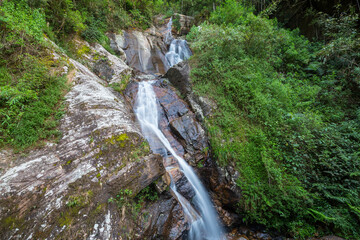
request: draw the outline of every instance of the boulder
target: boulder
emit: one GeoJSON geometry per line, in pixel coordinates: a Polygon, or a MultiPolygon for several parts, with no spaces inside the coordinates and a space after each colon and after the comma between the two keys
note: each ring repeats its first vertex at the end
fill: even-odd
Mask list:
{"type": "Polygon", "coordinates": [[[167,78],[172,83],[174,87],[178,89],[182,95],[186,96],[187,95],[191,92],[190,77],[190,67],[188,61],[183,61],[179,63],[170,68],[164,76],[164,78],[167,78]]]}
{"type": "Polygon", "coordinates": [[[153,27],[144,32],[134,31],[130,31],[132,30],[122,32],[119,34],[113,34],[109,33],[108,36],[110,40],[110,46],[115,52],[121,56],[125,54],[128,65],[138,71],[142,73],[151,73],[164,74],[167,69],[165,55],[167,51],[167,47],[164,43],[162,39],[162,35],[159,29],[153,27]]]}
{"type": "Polygon", "coordinates": [[[216,107],[215,103],[209,99],[197,95],[193,93],[191,85],[190,73],[191,69],[188,61],[184,61],[175,65],[168,70],[164,77],[168,79],[176,89],[178,89],[186,101],[194,112],[198,121],[203,121],[205,117],[210,115],[216,107]]]}
{"type": "Polygon", "coordinates": [[[152,205],[148,207],[149,211],[149,217],[147,223],[144,228],[145,230],[143,234],[140,234],[144,237],[139,239],[172,239],[176,240],[187,239],[185,237],[188,230],[187,227],[187,222],[184,215],[182,208],[174,198],[169,195],[164,195],[159,201],[152,205]]]}
{"type": "Polygon", "coordinates": [[[80,39],[75,39],[73,40],[77,53],[78,57],[84,61],[89,69],[93,70],[96,75],[108,83],[117,83],[121,82],[123,78],[132,75],[133,69],[126,64],[122,59],[108,52],[104,47],[97,43],[92,45],[80,39]]]}

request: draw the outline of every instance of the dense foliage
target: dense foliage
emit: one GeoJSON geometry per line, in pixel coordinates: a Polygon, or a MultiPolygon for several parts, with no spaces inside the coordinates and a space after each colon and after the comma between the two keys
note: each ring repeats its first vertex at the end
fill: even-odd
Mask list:
{"type": "Polygon", "coordinates": [[[277,22],[260,16],[255,16],[250,9],[233,0],[228,0],[222,7],[218,7],[211,15],[208,22],[193,28],[188,38],[194,51],[192,77],[197,92],[212,97],[218,106],[217,111],[207,120],[213,151],[221,165],[230,164],[236,166],[241,176],[238,180],[238,185],[243,189],[243,200],[239,204],[239,210],[247,221],[253,221],[302,237],[332,232],[351,238],[360,238],[359,226],[360,222],[360,186],[359,181],[360,165],[359,156],[360,140],[359,75],[357,63],[359,59],[359,36],[355,26],[358,15],[349,15],[334,19],[325,18],[323,24],[329,38],[326,44],[312,43],[300,36],[298,31],[291,31],[279,28],[277,22]]]}
{"type": "Polygon", "coordinates": [[[62,98],[65,87],[65,80],[55,73],[57,71],[49,71],[55,66],[60,67],[61,63],[55,63],[53,59],[49,58],[46,52],[46,45],[50,43],[44,41],[43,33],[47,28],[44,14],[38,10],[31,9],[24,1],[17,4],[5,1],[0,8],[0,111],[0,145],[6,144],[10,144],[19,148],[24,148],[31,145],[40,139],[59,136],[59,132],[55,130],[56,122],[61,116],[60,106],[58,106],[58,102],[62,98]]]}

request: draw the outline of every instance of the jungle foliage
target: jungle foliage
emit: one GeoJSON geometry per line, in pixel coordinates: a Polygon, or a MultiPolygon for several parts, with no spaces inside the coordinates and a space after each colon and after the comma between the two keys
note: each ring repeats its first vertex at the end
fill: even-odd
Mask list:
{"type": "Polygon", "coordinates": [[[192,77],[196,91],[201,95],[210,96],[218,105],[214,115],[206,120],[211,138],[212,151],[221,165],[231,164],[235,166],[241,175],[237,182],[243,191],[243,199],[239,204],[239,212],[243,214],[244,221],[261,223],[300,238],[324,234],[334,233],[349,238],[360,238],[359,226],[360,222],[360,186],[359,182],[360,164],[360,140],[359,71],[360,43],[359,34],[356,27],[358,15],[354,13],[343,14],[334,19],[324,15],[317,20],[323,27],[327,39],[323,42],[310,42],[299,34],[298,30],[292,31],[280,28],[277,21],[253,14],[253,9],[234,0],[229,0],[212,12],[209,19],[198,27],[194,27],[188,37],[194,51],[192,77]]]}

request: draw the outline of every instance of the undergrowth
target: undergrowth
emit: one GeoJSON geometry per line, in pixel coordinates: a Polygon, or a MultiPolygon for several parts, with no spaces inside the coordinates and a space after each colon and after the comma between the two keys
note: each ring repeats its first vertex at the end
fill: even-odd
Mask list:
{"type": "Polygon", "coordinates": [[[212,13],[208,21],[193,29],[188,36],[195,54],[191,61],[193,67],[191,74],[194,88],[199,94],[212,98],[217,104],[217,108],[213,115],[205,121],[209,130],[212,150],[215,157],[221,165],[233,164],[241,174],[236,184],[242,189],[242,198],[237,207],[245,222],[257,222],[299,238],[333,233],[349,238],[360,238],[359,224],[360,188],[359,179],[360,119],[358,73],[354,61],[358,61],[360,55],[357,49],[359,42],[358,34],[353,22],[357,17],[339,18],[329,27],[330,22],[324,21],[324,30],[328,29],[332,34],[327,43],[311,43],[299,34],[297,30],[291,31],[278,27],[277,21],[254,15],[250,9],[233,0],[228,0],[225,4],[212,13]],[[337,58],[339,54],[346,59],[337,58]]]}
{"type": "Polygon", "coordinates": [[[56,61],[49,56],[49,43],[45,41],[43,33],[47,27],[44,14],[37,10],[30,9],[24,1],[17,4],[12,2],[4,1],[0,8],[1,24],[0,39],[0,128],[0,146],[9,145],[21,150],[30,146],[42,139],[56,138],[60,136],[60,132],[56,130],[57,122],[60,119],[63,112],[60,102],[66,89],[66,79],[59,73],[63,71],[61,67],[65,65],[65,60],[60,59],[56,61]]]}

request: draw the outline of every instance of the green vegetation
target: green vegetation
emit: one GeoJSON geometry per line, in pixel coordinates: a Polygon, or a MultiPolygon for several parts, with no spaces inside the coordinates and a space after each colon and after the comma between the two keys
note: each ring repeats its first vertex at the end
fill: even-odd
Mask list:
{"type": "Polygon", "coordinates": [[[152,202],[156,201],[159,197],[154,184],[152,184],[141,190],[135,197],[132,190],[128,189],[120,190],[120,191],[116,196],[115,198],[111,198],[107,201],[110,203],[114,202],[115,203],[116,203],[119,208],[125,208],[128,214],[128,216],[132,216],[134,222],[135,221],[139,221],[141,217],[147,217],[147,213],[146,212],[142,212],[142,214],[139,219],[139,213],[140,215],[141,211],[146,204],[148,202],[152,202]]]}
{"type": "Polygon", "coordinates": [[[206,121],[211,137],[212,151],[221,165],[234,164],[241,175],[237,183],[243,191],[243,199],[239,204],[239,212],[243,214],[245,221],[261,223],[300,238],[311,236],[317,232],[321,234],[335,233],[350,238],[360,238],[359,223],[360,190],[359,177],[360,163],[359,159],[360,145],[359,71],[358,67],[360,39],[356,27],[357,14],[342,15],[337,18],[327,18],[319,19],[328,38],[325,43],[311,43],[299,34],[298,30],[290,31],[279,27],[277,21],[254,15],[251,9],[234,0],[227,0],[225,4],[212,13],[208,21],[193,29],[188,36],[195,54],[191,61],[193,65],[192,76],[195,90],[201,95],[210,96],[218,105],[217,111],[206,121]]]}
{"type": "Polygon", "coordinates": [[[126,76],[122,76],[121,81],[117,83],[113,83],[109,85],[111,87],[116,91],[120,93],[121,95],[125,89],[130,81],[131,75],[124,75],[126,76]]]}
{"type": "Polygon", "coordinates": [[[61,134],[56,130],[57,121],[61,118],[62,113],[61,105],[58,104],[62,98],[65,87],[65,80],[61,75],[63,60],[54,60],[48,57],[47,50],[47,43],[43,37],[43,33],[47,28],[44,15],[38,10],[32,10],[24,2],[16,3],[4,1],[0,7],[0,20],[1,24],[0,33],[1,37],[0,46],[0,145],[9,144],[19,149],[23,149],[33,144],[39,140],[53,137],[57,137],[61,134]]]}

